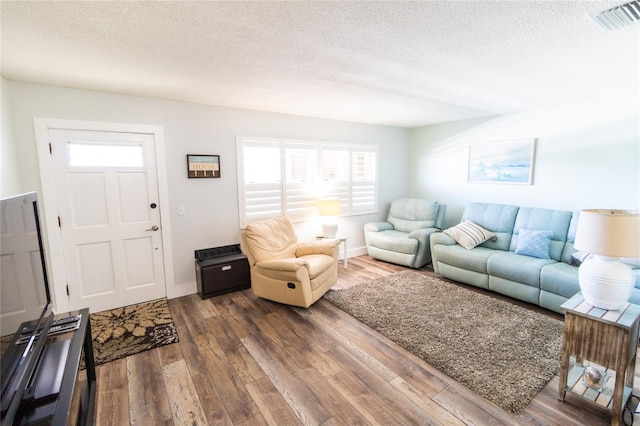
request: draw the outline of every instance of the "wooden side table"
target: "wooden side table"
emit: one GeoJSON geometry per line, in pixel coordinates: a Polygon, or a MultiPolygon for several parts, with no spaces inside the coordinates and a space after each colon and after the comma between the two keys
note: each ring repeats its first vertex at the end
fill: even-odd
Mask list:
{"type": "Polygon", "coordinates": [[[633,389],[640,314],[640,306],[628,303],[622,309],[615,311],[596,308],[585,302],[581,293],[577,293],[560,307],[565,313],[559,389],[559,399],[564,401],[567,390],[612,412],[611,425],[621,425],[623,407],[633,389]],[[615,370],[615,377],[612,389],[610,387],[610,381],[605,381],[603,387],[598,389],[585,385],[583,381],[584,360],[610,370],[615,370]],[[575,356],[576,365],[569,371],[570,356],[575,356]]]}

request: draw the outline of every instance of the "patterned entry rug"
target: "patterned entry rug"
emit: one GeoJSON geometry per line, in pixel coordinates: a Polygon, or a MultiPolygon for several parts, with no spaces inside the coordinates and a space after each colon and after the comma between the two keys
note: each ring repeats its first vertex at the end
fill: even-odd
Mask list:
{"type": "Polygon", "coordinates": [[[513,413],[519,413],[559,371],[563,326],[562,321],[508,302],[494,298],[436,278],[411,271],[401,271],[380,279],[343,290],[332,290],[323,295],[325,299],[485,398],[513,413]]]}
{"type": "Polygon", "coordinates": [[[91,327],[95,361],[96,365],[102,364],[158,347],[180,341],[179,340],[167,301],[165,298],[147,302],[90,314],[91,327]]]}

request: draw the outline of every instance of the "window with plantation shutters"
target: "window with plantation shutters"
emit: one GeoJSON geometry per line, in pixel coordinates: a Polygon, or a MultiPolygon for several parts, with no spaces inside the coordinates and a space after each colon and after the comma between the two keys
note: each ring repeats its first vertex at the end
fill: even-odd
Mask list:
{"type": "Polygon", "coordinates": [[[320,174],[319,191],[322,197],[335,197],[339,198],[342,212],[350,214],[350,170],[349,163],[350,151],[348,146],[343,147],[337,146],[324,146],[321,151],[320,166],[320,174]]]}
{"type": "Polygon", "coordinates": [[[242,152],[242,160],[238,162],[239,199],[241,204],[242,222],[245,224],[258,220],[276,216],[283,213],[283,191],[282,184],[283,178],[280,164],[281,160],[280,149],[277,145],[248,140],[242,152]]]}
{"type": "Polygon", "coordinates": [[[316,198],[315,194],[316,176],[317,152],[315,146],[304,144],[284,144],[284,151],[285,162],[284,167],[285,178],[284,183],[284,200],[285,212],[292,220],[297,219],[303,219],[310,216],[314,213],[316,206],[316,198]]]}
{"type": "Polygon", "coordinates": [[[295,220],[309,220],[317,214],[316,201],[322,197],[336,197],[340,199],[342,216],[377,212],[377,147],[365,145],[333,144],[324,142],[315,142],[237,137],[237,146],[239,206],[241,227],[258,220],[284,214],[295,220]]]}
{"type": "Polygon", "coordinates": [[[352,152],[352,170],[351,193],[351,214],[368,213],[373,211],[377,205],[377,187],[376,176],[377,172],[376,159],[377,154],[375,150],[367,150],[361,148],[352,152]]]}

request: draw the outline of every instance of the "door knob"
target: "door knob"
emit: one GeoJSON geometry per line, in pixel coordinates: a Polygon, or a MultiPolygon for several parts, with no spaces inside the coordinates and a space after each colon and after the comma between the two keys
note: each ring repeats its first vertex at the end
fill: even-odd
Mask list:
{"type": "Polygon", "coordinates": [[[154,225],[150,228],[145,230],[148,231],[156,231],[160,228],[156,225],[154,225]]]}

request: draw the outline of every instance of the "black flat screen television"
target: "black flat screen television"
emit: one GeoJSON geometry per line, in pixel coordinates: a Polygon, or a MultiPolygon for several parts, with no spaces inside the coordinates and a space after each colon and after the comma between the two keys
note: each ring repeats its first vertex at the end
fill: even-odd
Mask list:
{"type": "Polygon", "coordinates": [[[0,199],[0,326],[2,341],[0,367],[2,423],[11,422],[10,418],[15,415],[43,348],[47,333],[53,319],[51,298],[47,276],[46,257],[39,215],[37,193],[31,193],[0,199]],[[11,343],[13,336],[20,337],[24,344],[11,343]],[[24,322],[30,322],[30,327],[20,327],[24,322]]]}

